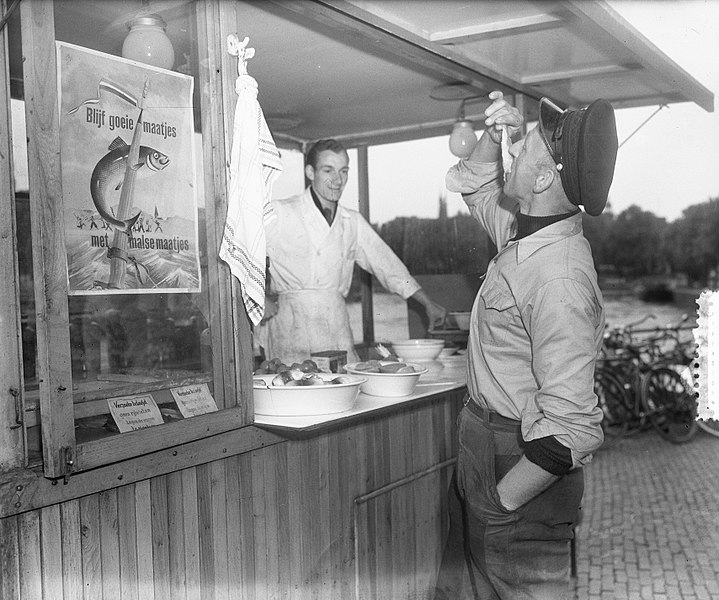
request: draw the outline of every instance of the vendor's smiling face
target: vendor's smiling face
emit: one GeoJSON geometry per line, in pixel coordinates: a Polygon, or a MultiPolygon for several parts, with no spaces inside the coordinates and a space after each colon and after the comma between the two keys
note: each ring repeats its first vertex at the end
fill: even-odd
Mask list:
{"type": "Polygon", "coordinates": [[[346,152],[337,153],[329,150],[325,150],[319,154],[316,165],[306,165],[305,173],[314,191],[320,198],[330,202],[338,202],[347,183],[349,168],[349,158],[346,152]]]}

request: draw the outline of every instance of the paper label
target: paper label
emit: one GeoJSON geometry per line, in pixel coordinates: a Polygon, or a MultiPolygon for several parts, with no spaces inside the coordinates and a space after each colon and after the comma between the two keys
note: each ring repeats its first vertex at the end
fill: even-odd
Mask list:
{"type": "Polygon", "coordinates": [[[218,409],[206,383],[201,384],[189,385],[177,388],[172,388],[171,392],[183,417],[187,418],[211,412],[217,411],[218,409]]]}
{"type": "Polygon", "coordinates": [[[698,398],[698,418],[719,420],[719,291],[704,290],[697,301],[698,309],[697,327],[694,331],[695,340],[697,344],[697,358],[694,365],[698,398]]]}
{"type": "Polygon", "coordinates": [[[108,404],[110,412],[120,432],[123,433],[162,424],[164,422],[158,406],[150,394],[131,396],[108,399],[108,404]]]}

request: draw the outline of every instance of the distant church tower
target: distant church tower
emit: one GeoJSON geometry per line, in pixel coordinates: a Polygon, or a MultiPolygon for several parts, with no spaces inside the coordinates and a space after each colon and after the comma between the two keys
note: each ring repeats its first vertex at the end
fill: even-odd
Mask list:
{"type": "Polygon", "coordinates": [[[446,220],[448,216],[447,213],[447,202],[446,198],[442,195],[440,195],[439,200],[439,211],[438,220],[446,220]]]}

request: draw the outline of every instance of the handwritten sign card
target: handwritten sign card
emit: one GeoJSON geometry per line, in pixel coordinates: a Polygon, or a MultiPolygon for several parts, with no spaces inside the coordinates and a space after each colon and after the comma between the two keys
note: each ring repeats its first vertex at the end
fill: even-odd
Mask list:
{"type": "Polygon", "coordinates": [[[158,406],[150,394],[131,396],[114,398],[107,400],[110,412],[120,432],[123,433],[162,424],[164,422],[158,406]]]}
{"type": "Polygon", "coordinates": [[[206,383],[201,384],[189,385],[171,389],[172,394],[183,417],[187,418],[211,412],[217,411],[218,409],[206,383]]]}

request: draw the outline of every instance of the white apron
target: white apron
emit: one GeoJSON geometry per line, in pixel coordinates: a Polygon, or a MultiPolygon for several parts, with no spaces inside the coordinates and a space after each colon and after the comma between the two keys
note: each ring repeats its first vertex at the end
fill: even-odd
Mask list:
{"type": "Polygon", "coordinates": [[[279,293],[277,314],[267,322],[264,343],[266,359],[278,358],[288,365],[310,358],[310,353],[331,350],[347,350],[347,363],[355,362],[359,360],[354,348],[354,342],[344,297],[338,291],[329,289],[323,290],[308,289],[283,291],[279,293]]]}

